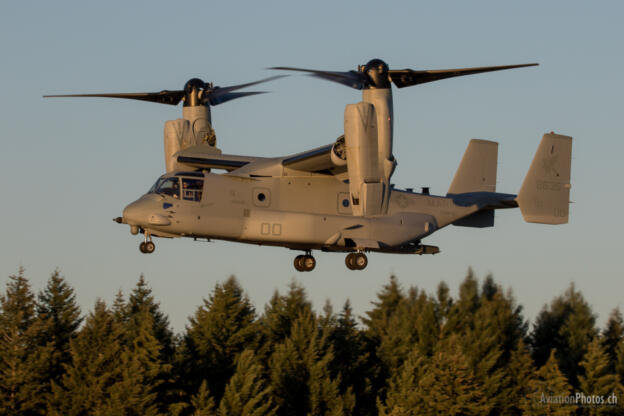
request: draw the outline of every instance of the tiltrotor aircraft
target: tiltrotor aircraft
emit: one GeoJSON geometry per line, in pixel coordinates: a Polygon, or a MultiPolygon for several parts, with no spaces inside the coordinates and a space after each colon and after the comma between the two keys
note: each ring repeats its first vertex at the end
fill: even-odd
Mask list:
{"type": "Polygon", "coordinates": [[[496,192],[498,142],[474,139],[470,141],[446,196],[430,195],[427,187],[420,192],[395,188],[390,180],[397,164],[393,151],[393,109],[391,83],[400,88],[453,77],[537,65],[532,64],[440,70],[392,70],[381,60],[373,59],[356,71],[334,72],[285,67],[270,68],[275,70],[302,71],[313,76],[362,90],[362,101],[346,105],[344,116],[344,134],[330,144],[297,154],[272,158],[223,154],[217,146],[209,106],[261,92],[234,92],[277,77],[221,89],[198,79],[190,79],[182,90],[140,93],[69,95],[78,96],[128,98],[173,105],[183,101],[183,118],[165,122],[164,147],[166,171],[144,195],[127,206],[115,221],[129,225],[132,234],[143,233],[140,252],[152,253],[155,248],[152,237],[187,237],[225,240],[262,245],[282,246],[305,253],[295,257],[294,265],[297,271],[311,271],[317,263],[311,251],[346,252],[346,266],[352,270],[363,270],[368,264],[366,252],[417,254],[437,254],[438,247],[421,244],[424,238],[449,225],[480,228],[494,226],[494,210],[519,207],[526,222],[561,224],[568,222],[572,138],[552,133],[544,135],[518,195],[496,192]]]}

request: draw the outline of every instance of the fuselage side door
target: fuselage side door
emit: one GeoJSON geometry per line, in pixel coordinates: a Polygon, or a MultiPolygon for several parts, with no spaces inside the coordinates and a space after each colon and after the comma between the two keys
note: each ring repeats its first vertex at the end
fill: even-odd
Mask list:
{"type": "Polygon", "coordinates": [[[177,216],[187,235],[195,235],[201,219],[201,209],[200,204],[203,197],[204,179],[201,177],[180,177],[180,184],[179,207],[177,216]]]}

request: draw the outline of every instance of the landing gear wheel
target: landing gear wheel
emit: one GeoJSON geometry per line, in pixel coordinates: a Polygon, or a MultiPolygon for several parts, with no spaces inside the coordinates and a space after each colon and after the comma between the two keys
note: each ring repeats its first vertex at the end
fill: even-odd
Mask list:
{"type": "Polygon", "coordinates": [[[355,265],[354,267],[353,261],[354,253],[350,253],[346,256],[345,261],[345,263],[348,269],[353,270],[355,270],[355,265]]]}
{"type": "Polygon", "coordinates": [[[142,253],[147,254],[153,253],[155,249],[155,244],[151,241],[140,242],[139,248],[142,253]]]}
{"type": "Polygon", "coordinates": [[[299,255],[295,257],[294,262],[294,266],[297,271],[303,272],[307,272],[311,271],[315,268],[316,262],[315,258],[309,254],[304,255],[299,255]]]}
{"type": "Polygon", "coordinates": [[[357,271],[358,270],[362,270],[367,267],[368,261],[367,256],[363,253],[355,253],[353,259],[353,263],[357,271]]]}
{"type": "Polygon", "coordinates": [[[295,257],[294,262],[294,266],[296,270],[301,272],[305,271],[303,264],[304,255],[299,255],[295,257]]]}
{"type": "Polygon", "coordinates": [[[362,270],[367,267],[368,261],[367,256],[363,253],[350,253],[346,256],[345,261],[346,266],[351,270],[362,270]]]}
{"type": "Polygon", "coordinates": [[[315,268],[316,264],[316,261],[314,257],[310,255],[305,255],[301,263],[304,267],[304,271],[311,271],[315,268]]]}
{"type": "Polygon", "coordinates": [[[155,249],[155,244],[151,241],[149,241],[145,243],[145,253],[153,253],[155,249]]]}

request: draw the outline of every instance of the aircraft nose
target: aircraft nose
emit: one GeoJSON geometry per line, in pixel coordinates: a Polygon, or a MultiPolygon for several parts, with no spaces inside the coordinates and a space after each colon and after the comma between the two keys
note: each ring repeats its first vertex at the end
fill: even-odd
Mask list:
{"type": "Polygon", "coordinates": [[[125,223],[132,225],[143,225],[147,223],[147,219],[150,210],[146,201],[140,199],[125,207],[123,211],[123,218],[125,223]]]}
{"type": "Polygon", "coordinates": [[[166,226],[171,224],[170,218],[161,212],[161,205],[159,200],[155,200],[149,195],[143,197],[127,206],[123,212],[123,222],[124,222],[130,225],[145,227],[143,226],[166,226]]]}

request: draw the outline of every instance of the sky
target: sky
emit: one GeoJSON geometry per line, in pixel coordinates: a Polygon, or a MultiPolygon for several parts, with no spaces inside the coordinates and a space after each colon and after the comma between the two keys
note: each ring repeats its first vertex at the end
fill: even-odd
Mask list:
{"type": "MultiPolygon", "coordinates": [[[[217,284],[234,274],[260,313],[276,289],[283,293],[294,278],[304,286],[318,311],[328,298],[337,311],[348,298],[359,316],[365,313],[392,273],[404,287],[415,286],[432,294],[440,281],[446,281],[454,295],[470,266],[480,279],[491,273],[502,287],[511,290],[527,319],[533,320],[543,306],[574,283],[592,306],[602,326],[613,307],[624,308],[622,156],[624,152],[623,5],[621,1],[426,2],[416,1],[213,2],[123,1],[94,2],[76,1],[0,1],[0,182],[2,190],[0,253],[0,286],[22,266],[35,291],[42,289],[49,276],[57,267],[75,289],[84,314],[99,297],[111,303],[118,289],[128,293],[143,273],[176,331],[182,331],[188,319],[217,284]],[[146,191],[164,171],[163,123],[181,117],[181,108],[129,100],[95,99],[42,99],[43,94],[156,91],[181,88],[193,76],[225,87],[274,75],[267,67],[288,66],[346,71],[373,58],[383,58],[391,68],[434,69],[539,62],[538,67],[456,78],[394,91],[395,124],[394,153],[399,163],[392,180],[398,188],[429,186],[434,194],[445,194],[468,141],[473,137],[499,141],[498,192],[517,193],[542,135],[550,131],[574,137],[570,223],[559,227],[524,223],[519,210],[497,211],[495,228],[477,229],[449,226],[423,242],[441,247],[439,256],[370,254],[366,271],[347,271],[342,254],[316,253],[317,267],[312,273],[296,273],[292,264],[296,251],[226,242],[195,242],[189,239],[158,239],[155,253],[146,256],[138,251],[140,237],[130,235],[128,228],[110,220],[146,191]]],[[[266,156],[287,155],[330,143],[342,134],[344,105],[361,100],[358,91],[301,75],[295,75],[261,86],[272,93],[229,102],[211,110],[219,147],[226,153],[266,156]]]]}

